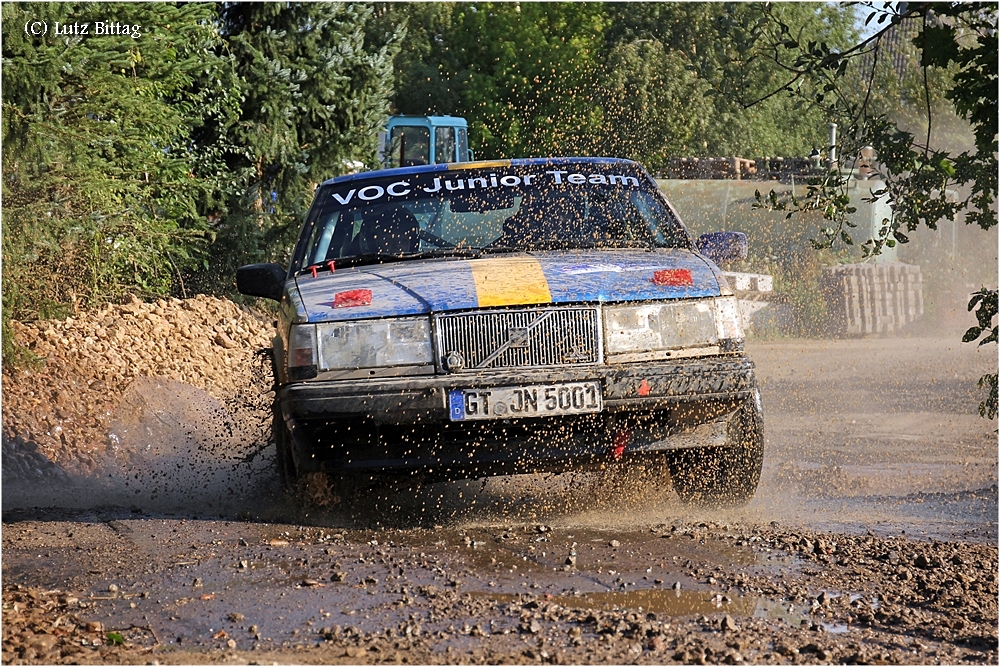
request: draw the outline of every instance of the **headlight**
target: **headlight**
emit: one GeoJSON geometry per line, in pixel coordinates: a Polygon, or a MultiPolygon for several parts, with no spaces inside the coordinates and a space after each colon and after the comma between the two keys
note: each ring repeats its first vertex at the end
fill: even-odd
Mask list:
{"type": "Polygon", "coordinates": [[[716,320],[718,336],[720,340],[741,340],[743,336],[741,317],[736,296],[730,296],[714,299],[716,307],[716,320]]]}
{"type": "Polygon", "coordinates": [[[316,329],[318,366],[320,371],[402,366],[433,365],[433,353],[430,331],[430,321],[426,318],[403,319],[371,320],[317,324],[316,329]]]}
{"type": "Polygon", "coordinates": [[[608,307],[604,309],[605,348],[609,362],[638,361],[718,353],[721,340],[742,338],[739,314],[735,298],[724,298],[670,302],[636,306],[608,307]]]}

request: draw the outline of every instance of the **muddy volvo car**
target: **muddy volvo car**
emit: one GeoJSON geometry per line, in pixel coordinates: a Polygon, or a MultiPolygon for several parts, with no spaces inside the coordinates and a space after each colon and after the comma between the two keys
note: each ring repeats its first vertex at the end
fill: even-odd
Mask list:
{"type": "Polygon", "coordinates": [[[750,500],[758,483],[763,458],[762,411],[752,363],[745,355],[738,304],[715,262],[746,252],[745,236],[733,232],[704,235],[696,245],[650,176],[638,164],[626,160],[565,158],[418,166],[342,176],[320,186],[287,270],[275,263],[242,267],[236,276],[240,292],[280,301],[278,334],[274,340],[276,387],[274,430],[280,468],[287,483],[308,473],[326,473],[331,482],[413,475],[428,481],[544,471],[616,468],[639,465],[669,477],[681,498],[693,502],[740,504],[750,500]]]}

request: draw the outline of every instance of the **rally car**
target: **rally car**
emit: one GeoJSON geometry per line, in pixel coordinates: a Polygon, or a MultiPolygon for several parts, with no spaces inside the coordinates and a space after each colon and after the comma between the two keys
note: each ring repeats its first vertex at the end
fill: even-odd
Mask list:
{"type": "Polygon", "coordinates": [[[758,486],[763,456],[762,408],[752,361],[744,354],[743,331],[735,297],[716,263],[746,253],[746,236],[732,231],[703,235],[696,244],[649,174],[635,161],[601,158],[546,158],[405,167],[342,176],[323,183],[307,216],[288,269],[274,263],[240,267],[236,280],[240,292],[281,302],[274,350],[276,385],[274,428],[280,470],[288,484],[305,474],[325,473],[332,482],[414,475],[426,481],[498,475],[642,465],[665,474],[684,501],[729,505],[747,503],[758,486]]]}

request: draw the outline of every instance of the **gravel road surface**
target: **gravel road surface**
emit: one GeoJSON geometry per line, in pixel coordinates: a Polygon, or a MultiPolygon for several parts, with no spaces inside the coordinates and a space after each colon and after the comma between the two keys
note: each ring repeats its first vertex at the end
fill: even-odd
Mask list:
{"type": "MultiPolygon", "coordinates": [[[[979,418],[976,379],[997,363],[994,356],[951,339],[895,339],[757,342],[749,350],[759,367],[766,418],[765,469],[759,492],[747,507],[731,511],[692,510],[639,474],[617,475],[613,483],[594,475],[526,476],[388,490],[332,510],[298,506],[279,491],[270,451],[261,440],[266,382],[247,370],[243,387],[226,389],[225,368],[234,363],[253,364],[253,357],[221,364],[211,381],[192,381],[188,366],[174,373],[151,364],[146,376],[122,377],[113,402],[99,402],[106,414],[85,424],[89,434],[103,429],[111,438],[84,448],[85,463],[73,464],[73,438],[59,438],[46,410],[74,429],[71,399],[49,406],[28,377],[4,375],[3,594],[3,660],[4,664],[375,663],[997,664],[997,424],[979,418]],[[12,423],[31,423],[37,438],[7,428],[12,423]],[[21,414],[8,414],[8,392],[21,414]]],[[[249,316],[216,344],[234,356],[241,348],[222,346],[236,335],[260,339],[249,316]]],[[[166,303],[159,323],[138,313],[136,321],[164,325],[174,320],[166,303]]],[[[51,382],[83,382],[53,374],[51,382]]]]}

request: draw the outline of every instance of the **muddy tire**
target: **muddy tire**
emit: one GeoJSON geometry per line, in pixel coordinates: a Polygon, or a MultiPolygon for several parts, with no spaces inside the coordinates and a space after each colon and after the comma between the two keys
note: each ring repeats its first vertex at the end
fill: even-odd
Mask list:
{"type": "Polygon", "coordinates": [[[298,477],[292,452],[292,436],[280,413],[280,408],[275,404],[273,408],[272,425],[272,435],[276,448],[276,463],[281,484],[287,492],[293,493],[297,487],[298,477]]]}
{"type": "Polygon", "coordinates": [[[750,501],[756,491],[760,479],[763,459],[763,421],[756,394],[742,406],[730,419],[727,429],[727,445],[723,447],[711,447],[679,450],[670,454],[666,460],[674,489],[683,502],[694,505],[720,507],[736,507],[744,505],[750,501]]]}
{"type": "Polygon", "coordinates": [[[279,411],[275,406],[272,429],[276,447],[276,463],[282,488],[299,503],[311,507],[330,507],[342,505],[343,501],[353,499],[358,493],[356,480],[351,476],[336,476],[321,472],[300,473],[296,467],[292,451],[293,445],[292,436],[279,411]]]}
{"type": "Polygon", "coordinates": [[[261,354],[270,359],[272,387],[275,397],[272,404],[272,438],[276,448],[276,464],[281,485],[287,493],[293,494],[296,488],[298,480],[298,472],[295,465],[292,449],[292,436],[283,418],[280,405],[277,399],[279,387],[279,373],[273,348],[267,348],[261,354]]]}
{"type": "Polygon", "coordinates": [[[300,473],[295,464],[293,453],[293,437],[281,415],[279,406],[275,405],[273,411],[272,434],[276,447],[276,464],[280,481],[283,489],[298,502],[306,506],[323,508],[350,505],[355,501],[361,491],[366,488],[356,475],[335,475],[324,472],[314,472],[300,473]]]}

